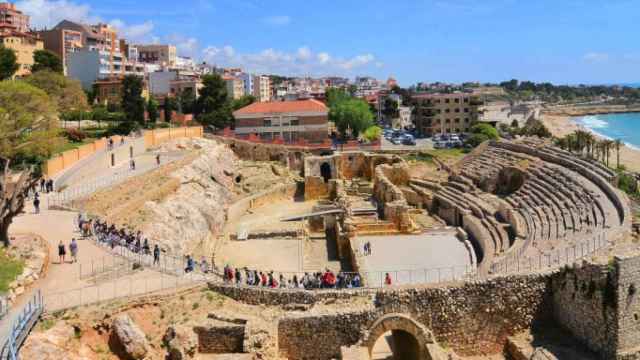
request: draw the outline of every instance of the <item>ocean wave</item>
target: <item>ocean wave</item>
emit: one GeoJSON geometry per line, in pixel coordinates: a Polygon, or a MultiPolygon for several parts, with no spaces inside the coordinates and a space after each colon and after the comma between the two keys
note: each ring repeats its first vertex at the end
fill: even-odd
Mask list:
{"type": "Polygon", "coordinates": [[[608,122],[596,116],[586,116],[578,120],[580,124],[590,129],[600,129],[607,128],[609,124],[608,123],[608,122]]]}

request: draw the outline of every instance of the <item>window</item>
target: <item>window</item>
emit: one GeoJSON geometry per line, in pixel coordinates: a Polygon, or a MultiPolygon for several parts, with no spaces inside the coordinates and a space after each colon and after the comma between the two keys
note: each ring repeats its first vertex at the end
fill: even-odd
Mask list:
{"type": "Polygon", "coordinates": [[[466,118],[464,119],[466,123],[469,123],[469,118],[466,118]]]}
{"type": "Polygon", "coordinates": [[[459,107],[458,109],[457,107],[455,110],[456,113],[459,113],[460,111],[459,107]]]}
{"type": "Polygon", "coordinates": [[[450,109],[445,109],[445,113],[449,113],[450,111],[450,109]]]}
{"type": "Polygon", "coordinates": [[[469,112],[469,108],[464,108],[464,112],[467,113],[469,112]]]}
{"type": "Polygon", "coordinates": [[[450,103],[450,99],[445,99],[445,103],[450,103]]]}
{"type": "Polygon", "coordinates": [[[455,101],[455,103],[459,103],[459,99],[457,98],[453,101],[455,101]]]}
{"type": "Polygon", "coordinates": [[[469,99],[468,98],[464,98],[463,101],[464,103],[468,103],[469,101],[469,99]]]}
{"type": "Polygon", "coordinates": [[[295,120],[291,120],[291,125],[294,126],[298,126],[299,124],[299,120],[297,119],[293,119],[295,120]]]}
{"type": "Polygon", "coordinates": [[[263,123],[263,126],[266,127],[270,127],[271,125],[271,120],[269,120],[265,119],[263,123]]]}
{"type": "Polygon", "coordinates": [[[456,118],[455,121],[455,123],[460,123],[460,118],[456,118]]]}

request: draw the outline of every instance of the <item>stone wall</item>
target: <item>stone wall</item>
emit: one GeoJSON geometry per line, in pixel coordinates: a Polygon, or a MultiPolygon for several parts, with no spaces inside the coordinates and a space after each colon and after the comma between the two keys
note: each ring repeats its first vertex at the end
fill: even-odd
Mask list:
{"type": "Polygon", "coordinates": [[[244,349],[245,324],[227,324],[229,325],[211,326],[197,326],[193,328],[198,337],[198,351],[205,354],[210,353],[242,353],[244,349]]]}
{"type": "Polygon", "coordinates": [[[230,205],[229,206],[226,212],[226,222],[235,221],[245,214],[248,210],[259,207],[277,200],[290,199],[294,197],[297,189],[297,184],[285,184],[281,185],[278,185],[271,189],[245,198],[239,200],[230,205]]]}
{"type": "Polygon", "coordinates": [[[593,350],[598,352],[605,351],[614,346],[616,319],[614,308],[607,306],[605,299],[613,295],[608,292],[607,273],[607,265],[585,264],[576,268],[566,268],[552,277],[553,291],[553,304],[554,316],[558,323],[568,330],[579,340],[593,350]]]}
{"type": "Polygon", "coordinates": [[[317,150],[309,150],[302,147],[267,144],[262,144],[228,137],[212,135],[207,135],[207,137],[226,144],[232,149],[238,158],[243,160],[260,161],[277,161],[286,166],[292,170],[302,171],[304,167],[304,160],[305,156],[320,152],[317,150]]]}

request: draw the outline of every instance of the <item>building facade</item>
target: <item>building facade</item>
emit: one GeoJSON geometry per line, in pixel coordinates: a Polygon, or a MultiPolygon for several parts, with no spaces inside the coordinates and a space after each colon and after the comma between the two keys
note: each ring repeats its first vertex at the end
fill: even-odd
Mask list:
{"type": "Polygon", "coordinates": [[[254,90],[253,94],[258,102],[268,102],[271,100],[273,92],[276,91],[272,87],[271,80],[269,76],[265,75],[260,75],[258,76],[254,76],[253,81],[253,86],[254,90]]]}
{"type": "Polygon", "coordinates": [[[469,93],[452,93],[450,94],[419,94],[412,96],[416,102],[416,106],[414,118],[416,129],[419,135],[426,136],[431,136],[436,134],[457,133],[468,132],[471,126],[477,121],[482,108],[482,102],[479,97],[469,93]]]}
{"type": "Polygon", "coordinates": [[[44,48],[54,53],[59,56],[63,64],[64,70],[64,74],[68,76],[68,59],[70,54],[81,50],[83,46],[82,39],[82,33],[78,31],[69,29],[53,29],[38,32],[44,43],[44,48]]]}
{"type": "Polygon", "coordinates": [[[161,65],[167,67],[175,67],[177,62],[177,51],[175,46],[164,44],[154,44],[150,45],[135,45],[138,52],[138,60],[142,62],[161,65]]]}
{"type": "Polygon", "coordinates": [[[30,31],[30,17],[24,14],[15,7],[15,4],[6,2],[2,2],[4,3],[0,3],[0,33],[4,31],[14,31],[20,33],[26,33],[30,31]]]}
{"type": "Polygon", "coordinates": [[[245,95],[245,89],[243,80],[237,77],[233,76],[224,76],[223,79],[226,82],[227,92],[230,98],[234,99],[238,99],[245,95]]]}
{"type": "Polygon", "coordinates": [[[244,136],[255,134],[266,140],[282,139],[286,142],[296,142],[302,139],[312,143],[324,142],[328,137],[328,109],[323,102],[312,100],[264,102],[256,102],[238,110],[233,113],[235,120],[235,131],[237,135],[244,136]]]}
{"type": "Polygon", "coordinates": [[[16,57],[16,61],[20,66],[14,75],[19,77],[29,75],[34,62],[33,56],[35,51],[44,49],[43,41],[33,34],[14,32],[8,32],[0,33],[0,42],[4,47],[14,50],[16,57]]]}

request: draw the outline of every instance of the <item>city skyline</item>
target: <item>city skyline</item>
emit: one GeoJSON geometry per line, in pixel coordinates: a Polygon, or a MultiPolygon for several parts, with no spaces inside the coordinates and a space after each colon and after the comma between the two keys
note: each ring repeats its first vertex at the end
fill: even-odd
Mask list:
{"type": "Polygon", "coordinates": [[[404,86],[422,82],[462,82],[467,81],[498,82],[514,78],[539,82],[547,81],[559,84],[602,84],[639,82],[632,74],[640,62],[640,49],[634,48],[632,15],[639,9],[633,2],[618,1],[605,4],[575,1],[558,4],[543,0],[534,4],[511,0],[498,0],[478,4],[472,1],[368,2],[355,1],[345,4],[312,2],[305,5],[296,2],[222,1],[188,0],[179,8],[165,0],[136,2],[83,0],[20,0],[15,4],[32,18],[33,27],[52,27],[62,19],[86,22],[105,22],[117,28],[122,36],[134,43],[174,43],[179,54],[222,66],[240,66],[251,72],[306,76],[338,75],[351,77],[369,75],[382,79],[393,76],[404,86]]]}

